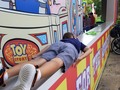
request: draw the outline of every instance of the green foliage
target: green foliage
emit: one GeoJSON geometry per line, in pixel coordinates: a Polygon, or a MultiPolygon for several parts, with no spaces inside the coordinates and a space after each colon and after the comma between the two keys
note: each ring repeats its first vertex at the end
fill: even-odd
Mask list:
{"type": "Polygon", "coordinates": [[[94,0],[94,5],[97,7],[95,9],[98,16],[100,16],[102,12],[102,1],[100,0],[94,0]]]}
{"type": "Polygon", "coordinates": [[[117,19],[116,24],[119,24],[120,26],[120,20],[118,20],[117,19]]]}
{"type": "Polygon", "coordinates": [[[82,0],[82,1],[87,3],[88,4],[92,4],[93,2],[93,0],[82,0]]]}
{"type": "MultiPolygon", "coordinates": [[[[93,3],[93,0],[83,0],[81,1],[86,2],[87,5],[89,5],[93,3]]],[[[87,7],[86,9],[87,13],[86,14],[90,13],[92,11],[91,7],[87,7]]]]}
{"type": "MultiPolygon", "coordinates": [[[[94,4],[96,8],[95,9],[98,16],[100,16],[102,12],[102,0],[83,0],[81,1],[88,3],[86,4],[90,4],[94,3],[94,4]]],[[[89,6],[87,9],[88,14],[90,11],[91,13],[91,8],[89,6]]]]}
{"type": "MultiPolygon", "coordinates": [[[[89,5],[93,3],[94,3],[95,7],[95,10],[98,17],[96,21],[98,22],[101,21],[101,17],[102,9],[102,0],[82,0],[83,2],[87,2],[85,3],[89,5]]],[[[87,8],[87,13],[90,13],[92,11],[91,7],[87,7],[86,10],[87,8]]]]}

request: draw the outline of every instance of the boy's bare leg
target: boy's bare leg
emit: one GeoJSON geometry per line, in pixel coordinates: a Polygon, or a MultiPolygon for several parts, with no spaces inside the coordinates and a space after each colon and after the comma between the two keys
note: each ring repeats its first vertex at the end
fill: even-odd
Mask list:
{"type": "Polygon", "coordinates": [[[36,69],[33,65],[29,64],[24,65],[21,69],[19,75],[20,78],[18,79],[20,83],[20,85],[19,83],[16,87],[15,86],[13,90],[17,90],[22,88],[22,90],[25,89],[23,90],[28,90],[29,89],[30,90],[31,86],[34,86],[32,85],[36,83],[35,82],[39,80],[40,78],[44,78],[49,76],[56,72],[57,70],[63,66],[63,61],[59,58],[55,58],[51,60],[52,61],[47,62],[40,66],[37,70],[38,71],[36,74],[36,69]],[[37,73],[37,78],[36,76],[37,73]]]}
{"type": "Polygon", "coordinates": [[[7,69],[7,71],[9,78],[19,74],[19,72],[22,66],[26,64],[31,64],[40,66],[41,65],[45,63],[47,61],[45,59],[41,58],[36,58],[36,59],[26,62],[18,64],[14,66],[9,69],[7,69]]]}
{"type": "Polygon", "coordinates": [[[40,70],[41,74],[41,78],[44,78],[49,76],[53,74],[54,73],[63,66],[63,61],[59,58],[55,58],[51,60],[52,61],[47,62],[44,64],[39,68],[38,69],[40,70]]]}

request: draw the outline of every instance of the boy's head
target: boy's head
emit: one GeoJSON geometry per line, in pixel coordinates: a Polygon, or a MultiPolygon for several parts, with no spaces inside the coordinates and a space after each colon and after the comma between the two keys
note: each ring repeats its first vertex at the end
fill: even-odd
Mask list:
{"type": "Polygon", "coordinates": [[[74,38],[74,35],[72,33],[68,32],[63,35],[63,39],[74,38]]]}

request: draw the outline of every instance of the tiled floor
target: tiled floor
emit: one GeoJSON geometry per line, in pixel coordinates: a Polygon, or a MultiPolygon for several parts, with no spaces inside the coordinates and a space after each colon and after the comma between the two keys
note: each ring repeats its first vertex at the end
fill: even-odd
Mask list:
{"type": "Polygon", "coordinates": [[[110,52],[110,54],[106,63],[106,65],[100,80],[100,82],[98,86],[97,90],[120,90],[120,55],[117,55],[112,52],[110,52]]]}

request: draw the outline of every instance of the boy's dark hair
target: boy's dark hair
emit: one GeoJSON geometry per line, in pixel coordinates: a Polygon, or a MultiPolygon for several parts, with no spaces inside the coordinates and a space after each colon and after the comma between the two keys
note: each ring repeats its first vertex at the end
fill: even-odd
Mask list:
{"type": "Polygon", "coordinates": [[[68,32],[63,35],[63,39],[73,38],[72,37],[74,38],[74,35],[70,32],[68,32]]]}

